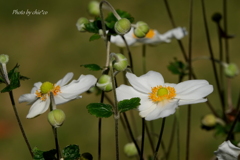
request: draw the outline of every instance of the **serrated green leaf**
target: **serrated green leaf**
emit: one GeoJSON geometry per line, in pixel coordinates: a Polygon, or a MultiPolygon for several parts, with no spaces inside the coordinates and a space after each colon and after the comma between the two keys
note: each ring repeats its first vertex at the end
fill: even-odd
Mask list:
{"type": "Polygon", "coordinates": [[[57,160],[55,156],[57,152],[56,153],[56,149],[54,149],[47,151],[42,151],[37,148],[38,147],[34,147],[33,150],[33,156],[34,154],[33,159],[36,160],[57,160]]]}
{"type": "Polygon", "coordinates": [[[89,40],[89,41],[93,41],[101,38],[102,37],[98,34],[95,34],[91,36],[89,40]]]}
{"type": "Polygon", "coordinates": [[[80,157],[79,150],[80,152],[79,147],[78,145],[77,145],[69,145],[65,147],[62,152],[64,160],[76,160],[80,157]]]}
{"type": "Polygon", "coordinates": [[[86,68],[87,68],[92,71],[98,71],[103,69],[98,65],[96,64],[86,64],[84,65],[80,65],[82,68],[82,66],[86,68]]]}
{"type": "Polygon", "coordinates": [[[103,118],[107,118],[111,116],[113,114],[112,110],[112,106],[108,104],[98,103],[92,103],[88,105],[87,106],[88,111],[91,115],[95,115],[96,117],[103,118]]]}
{"type": "Polygon", "coordinates": [[[140,98],[130,98],[132,99],[123,100],[118,103],[118,110],[121,112],[125,112],[129,110],[137,108],[140,104],[140,98]]]}

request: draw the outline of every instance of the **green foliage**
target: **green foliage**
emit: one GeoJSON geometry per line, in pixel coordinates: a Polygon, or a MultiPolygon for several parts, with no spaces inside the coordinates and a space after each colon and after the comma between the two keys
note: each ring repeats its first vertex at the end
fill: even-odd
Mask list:
{"type": "Polygon", "coordinates": [[[79,146],[77,145],[69,145],[65,147],[62,152],[64,160],[78,160],[76,159],[80,158],[79,150],[79,146]]]}
{"type": "Polygon", "coordinates": [[[176,74],[180,76],[181,77],[182,77],[188,74],[188,69],[187,65],[182,62],[182,61],[176,59],[178,58],[174,58],[174,62],[170,62],[170,64],[166,67],[174,74],[176,74]]]}
{"type": "MultiPolygon", "coordinates": [[[[19,65],[17,63],[16,65],[13,69],[8,72],[8,76],[10,81],[10,85],[6,86],[2,91],[1,89],[2,94],[4,92],[8,92],[19,87],[20,87],[20,80],[26,80],[30,78],[28,78],[20,75],[20,72],[18,72],[19,65]]],[[[0,79],[0,83],[5,83],[3,79],[1,77],[0,79]]]]}
{"type": "Polygon", "coordinates": [[[34,147],[33,150],[33,155],[34,155],[33,159],[36,160],[57,160],[55,156],[55,154],[58,152],[54,149],[47,151],[42,151],[40,150],[36,147],[34,147]]]}
{"type": "Polygon", "coordinates": [[[111,116],[113,114],[112,110],[112,106],[108,104],[98,103],[92,103],[88,105],[87,106],[88,111],[91,115],[95,115],[97,117],[103,118],[107,118],[111,116]]]}
{"type": "Polygon", "coordinates": [[[102,37],[98,34],[95,34],[91,36],[89,40],[89,41],[93,41],[101,38],[102,37]]]}
{"type": "Polygon", "coordinates": [[[90,153],[86,152],[84,153],[82,153],[80,159],[81,160],[93,160],[93,157],[90,153]]]}
{"type": "Polygon", "coordinates": [[[132,109],[137,108],[140,104],[140,98],[131,98],[133,99],[124,100],[119,102],[118,104],[118,108],[119,112],[125,112],[132,109]]]}
{"type": "Polygon", "coordinates": [[[98,65],[96,64],[86,64],[84,65],[80,65],[82,68],[82,66],[86,68],[87,68],[92,71],[98,71],[103,69],[98,65]]]}

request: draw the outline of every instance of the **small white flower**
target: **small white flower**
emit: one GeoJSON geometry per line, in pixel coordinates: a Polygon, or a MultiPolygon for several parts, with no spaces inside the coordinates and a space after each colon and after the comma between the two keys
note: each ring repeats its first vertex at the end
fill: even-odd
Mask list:
{"type": "Polygon", "coordinates": [[[238,157],[240,153],[240,148],[239,148],[235,146],[228,140],[228,141],[223,142],[219,147],[217,151],[214,151],[214,153],[218,159],[219,160],[238,160],[238,157]]]}
{"type": "Polygon", "coordinates": [[[49,108],[50,102],[50,92],[52,92],[54,96],[54,98],[56,105],[65,103],[72,100],[82,97],[78,95],[86,91],[96,83],[97,79],[92,75],[81,75],[78,80],[74,80],[68,84],[67,83],[72,79],[73,75],[74,74],[70,72],[65,75],[63,79],[59,80],[56,84],[53,84],[49,82],[43,82],[45,83],[39,82],[35,83],[34,86],[29,94],[24,94],[19,97],[19,103],[26,102],[27,102],[32,105],[27,116],[27,118],[32,118],[38,115],[43,113],[49,108]]]}
{"type": "MultiPolygon", "coordinates": [[[[187,33],[186,29],[181,27],[178,27],[171,30],[170,30],[163,34],[161,34],[156,30],[150,29],[149,31],[144,38],[137,38],[134,34],[133,28],[126,34],[124,36],[127,42],[128,46],[132,46],[142,44],[156,45],[160,43],[167,43],[171,42],[171,39],[175,39],[174,38],[179,40],[183,38],[183,37],[187,35],[187,33]]],[[[119,47],[125,47],[125,44],[121,36],[117,35],[118,36],[111,36],[111,42],[115,44],[119,47]]]]}
{"type": "Polygon", "coordinates": [[[140,116],[145,118],[147,121],[154,120],[160,118],[166,117],[174,113],[176,109],[179,105],[183,105],[199,103],[208,101],[204,97],[210,94],[213,90],[213,86],[209,84],[206,80],[189,80],[178,84],[168,83],[164,83],[164,79],[160,73],[153,71],[149,71],[149,72],[139,77],[131,73],[127,73],[126,76],[129,82],[132,86],[122,85],[116,89],[118,102],[125,99],[130,99],[134,97],[138,97],[142,100],[140,101],[141,105],[138,108],[140,116]]]}

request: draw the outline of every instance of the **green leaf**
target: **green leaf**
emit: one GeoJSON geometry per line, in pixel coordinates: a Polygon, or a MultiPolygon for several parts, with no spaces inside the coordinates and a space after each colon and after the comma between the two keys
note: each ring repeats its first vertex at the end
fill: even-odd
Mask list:
{"type": "Polygon", "coordinates": [[[140,98],[130,98],[132,99],[124,100],[120,101],[118,104],[118,110],[121,112],[125,112],[129,110],[137,108],[140,104],[140,98]]]}
{"type": "Polygon", "coordinates": [[[99,29],[103,28],[101,26],[101,21],[100,20],[96,20],[92,22],[90,22],[85,24],[85,30],[91,33],[95,33],[98,34],[99,33],[99,29]]]}
{"type": "Polygon", "coordinates": [[[36,160],[57,160],[55,156],[57,152],[56,149],[54,149],[47,151],[42,151],[40,150],[36,147],[34,147],[32,151],[33,151],[33,156],[34,154],[33,159],[36,160]]]}
{"type": "Polygon", "coordinates": [[[111,116],[113,114],[112,110],[112,106],[108,104],[98,103],[92,103],[87,106],[88,111],[91,115],[95,115],[97,117],[103,118],[107,118],[111,116]]]}
{"type": "Polygon", "coordinates": [[[103,69],[98,65],[96,64],[86,64],[84,65],[80,65],[82,68],[82,66],[86,68],[87,68],[92,71],[98,71],[103,69]]]}
{"type": "Polygon", "coordinates": [[[101,38],[102,37],[98,34],[95,34],[91,36],[89,40],[89,41],[93,41],[101,38]]]}
{"type": "Polygon", "coordinates": [[[80,152],[79,147],[78,145],[77,145],[68,145],[70,146],[66,146],[63,150],[62,152],[64,160],[76,160],[80,157],[79,150],[80,152]]]}
{"type": "Polygon", "coordinates": [[[86,152],[84,153],[82,153],[80,159],[81,160],[93,160],[93,157],[90,153],[86,152]]]}
{"type": "Polygon", "coordinates": [[[180,61],[175,58],[174,57],[174,62],[170,62],[170,64],[166,67],[174,74],[178,74],[176,75],[184,76],[188,74],[187,71],[188,70],[187,65],[186,65],[181,61],[180,61]]]}

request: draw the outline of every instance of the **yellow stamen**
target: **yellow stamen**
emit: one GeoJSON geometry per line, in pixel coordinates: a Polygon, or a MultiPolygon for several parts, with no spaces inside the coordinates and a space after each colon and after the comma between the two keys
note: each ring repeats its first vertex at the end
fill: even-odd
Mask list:
{"type": "Polygon", "coordinates": [[[152,92],[150,93],[149,94],[149,98],[154,102],[158,102],[166,100],[169,100],[175,97],[176,95],[176,93],[175,88],[167,86],[168,87],[164,87],[160,85],[161,86],[157,86],[152,88],[152,92]]]}
{"type": "Polygon", "coordinates": [[[155,35],[155,33],[153,29],[150,29],[148,33],[146,34],[145,38],[149,38],[150,39],[154,37],[155,35]]]}
{"type": "Polygon", "coordinates": [[[55,97],[58,93],[61,93],[61,87],[59,85],[55,86],[55,84],[52,90],[48,90],[50,91],[46,93],[41,93],[41,90],[37,90],[35,93],[37,97],[38,97],[43,101],[45,101],[47,99],[47,95],[51,95],[50,94],[51,91],[55,97]]]}

